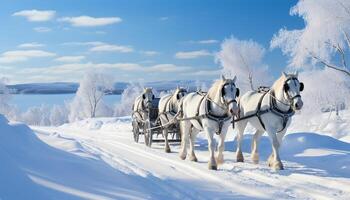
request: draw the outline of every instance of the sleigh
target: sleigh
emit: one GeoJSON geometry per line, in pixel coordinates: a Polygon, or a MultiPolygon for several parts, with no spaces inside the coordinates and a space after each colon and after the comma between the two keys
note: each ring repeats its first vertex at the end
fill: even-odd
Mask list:
{"type": "MultiPolygon", "coordinates": [[[[154,142],[156,143],[160,143],[165,141],[164,137],[163,136],[163,131],[164,127],[161,123],[161,121],[158,114],[159,114],[158,106],[160,99],[161,98],[154,98],[152,102],[152,108],[151,108],[149,113],[150,123],[150,128],[147,128],[145,123],[139,121],[135,118],[133,116],[132,123],[132,127],[134,140],[135,142],[139,142],[139,138],[143,135],[144,137],[145,145],[150,147],[154,142]]],[[[181,137],[180,132],[179,123],[173,123],[169,125],[167,125],[168,131],[168,135],[172,139],[168,139],[168,141],[174,143],[179,142],[181,141],[181,137]]]]}

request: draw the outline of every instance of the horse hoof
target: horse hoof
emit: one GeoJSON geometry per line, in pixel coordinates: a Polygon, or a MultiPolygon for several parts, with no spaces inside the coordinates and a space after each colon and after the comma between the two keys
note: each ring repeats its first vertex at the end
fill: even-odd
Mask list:
{"type": "Polygon", "coordinates": [[[217,166],[209,165],[209,170],[217,170],[217,166]]]}
{"type": "Polygon", "coordinates": [[[216,163],[219,165],[223,164],[224,162],[224,161],[223,157],[217,157],[216,159],[216,163]]]}
{"type": "Polygon", "coordinates": [[[186,159],[186,155],[180,155],[180,157],[179,155],[180,159],[185,160],[186,159]]]}
{"type": "Polygon", "coordinates": [[[257,154],[252,154],[251,158],[253,163],[256,164],[260,163],[259,162],[259,155],[257,154]]]}
{"type": "Polygon", "coordinates": [[[271,167],[275,170],[284,170],[284,166],[283,166],[282,162],[277,162],[273,164],[271,163],[269,163],[269,167],[271,167]]]}
{"type": "Polygon", "coordinates": [[[243,157],[241,158],[237,158],[237,162],[244,162],[244,158],[243,157]]]}
{"type": "Polygon", "coordinates": [[[166,148],[165,151],[167,153],[171,153],[171,149],[170,148],[166,148]]]}
{"type": "Polygon", "coordinates": [[[190,159],[190,161],[197,162],[198,162],[198,158],[197,160],[196,156],[191,156],[190,159]]]}
{"type": "Polygon", "coordinates": [[[253,164],[259,164],[259,160],[252,160],[253,164]]]}

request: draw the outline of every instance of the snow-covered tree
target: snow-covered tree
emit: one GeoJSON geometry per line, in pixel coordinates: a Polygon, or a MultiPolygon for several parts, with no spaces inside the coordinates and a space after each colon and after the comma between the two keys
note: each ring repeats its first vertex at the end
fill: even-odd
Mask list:
{"type": "Polygon", "coordinates": [[[140,95],[143,91],[143,86],[139,83],[132,83],[127,86],[127,87],[123,92],[121,96],[121,100],[119,104],[116,105],[114,113],[115,116],[126,116],[131,114],[132,106],[136,97],[140,95]]]}
{"type": "Polygon", "coordinates": [[[324,66],[343,73],[350,77],[350,69],[347,64],[346,59],[350,54],[349,48],[350,44],[350,1],[330,0],[300,0],[295,6],[291,8],[290,15],[296,15],[303,18],[305,27],[301,29],[289,30],[285,28],[281,29],[273,38],[271,42],[271,47],[274,48],[280,47],[285,55],[289,56],[289,66],[298,69],[314,68],[316,64],[323,67],[324,66]]]}
{"type": "Polygon", "coordinates": [[[47,105],[43,104],[40,106],[36,106],[28,108],[28,110],[22,114],[22,116],[20,120],[25,123],[30,125],[49,126],[50,124],[50,107],[47,105]]]}
{"type": "Polygon", "coordinates": [[[103,102],[103,98],[105,93],[113,89],[113,79],[109,76],[105,74],[90,72],[85,75],[81,81],[76,95],[72,101],[69,106],[70,111],[69,116],[69,121],[75,121],[81,119],[88,118],[92,118],[98,116],[102,116],[104,115],[103,111],[106,105],[103,102]]]}
{"type": "Polygon", "coordinates": [[[216,55],[216,61],[220,63],[223,68],[223,73],[228,77],[234,77],[235,75],[240,78],[238,78],[238,83],[239,87],[246,91],[246,90],[253,89],[253,85],[256,87],[262,85],[266,85],[270,83],[271,79],[267,72],[268,66],[262,62],[265,52],[265,48],[256,42],[252,40],[239,40],[233,37],[225,39],[221,45],[221,50],[216,55]]]}
{"type": "Polygon", "coordinates": [[[49,120],[50,118],[50,125],[54,126],[58,126],[63,124],[67,122],[68,122],[68,112],[67,108],[63,105],[64,106],[54,105],[51,110],[50,113],[49,120]]]}

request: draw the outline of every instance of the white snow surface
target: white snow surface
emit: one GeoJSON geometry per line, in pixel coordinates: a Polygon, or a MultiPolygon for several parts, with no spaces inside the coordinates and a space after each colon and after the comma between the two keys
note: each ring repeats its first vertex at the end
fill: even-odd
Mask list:
{"type": "Polygon", "coordinates": [[[0,157],[1,161],[0,170],[0,199],[132,199],[318,199],[350,199],[350,144],[325,135],[308,132],[291,133],[286,136],[281,151],[281,156],[286,170],[278,171],[273,171],[266,165],[266,160],[271,150],[269,139],[263,135],[260,145],[261,163],[253,164],[250,159],[250,149],[251,135],[247,134],[244,140],[244,149],[245,163],[235,163],[235,151],[234,133],[230,132],[226,142],[225,163],[219,167],[218,171],[208,171],[207,166],[208,156],[207,143],[202,134],[197,140],[196,151],[199,162],[195,163],[187,160],[183,161],[178,157],[179,145],[175,143],[171,144],[172,152],[168,154],[164,152],[162,143],[154,143],[151,148],[146,147],[142,141],[135,143],[132,138],[130,117],[88,119],[57,127],[29,127],[23,124],[9,122],[0,114],[0,157]]]}

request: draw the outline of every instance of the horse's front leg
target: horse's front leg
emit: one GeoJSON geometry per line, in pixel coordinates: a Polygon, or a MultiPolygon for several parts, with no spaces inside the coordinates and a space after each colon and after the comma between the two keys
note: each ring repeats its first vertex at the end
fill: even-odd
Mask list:
{"type": "Polygon", "coordinates": [[[279,150],[280,144],[278,140],[276,131],[274,130],[267,130],[267,132],[270,138],[272,145],[272,153],[269,158],[268,161],[268,165],[274,169],[275,170],[283,170],[284,168],[282,163],[280,159],[279,152],[279,150]]]}
{"type": "Polygon", "coordinates": [[[216,161],[214,156],[216,144],[214,138],[214,130],[212,128],[206,127],[205,126],[204,130],[206,133],[208,141],[208,148],[210,156],[208,164],[208,168],[211,170],[217,170],[217,166],[216,161]]]}
{"type": "Polygon", "coordinates": [[[244,159],[242,151],[242,143],[244,131],[246,127],[248,122],[245,120],[241,121],[236,123],[237,133],[236,139],[237,141],[236,158],[237,162],[244,162],[244,159]]]}
{"type": "Polygon", "coordinates": [[[218,145],[218,153],[216,159],[217,164],[219,165],[224,163],[224,157],[223,152],[225,148],[225,140],[228,128],[228,126],[224,126],[222,130],[222,131],[219,136],[220,136],[219,142],[218,145]]]}

